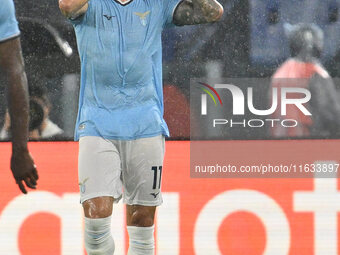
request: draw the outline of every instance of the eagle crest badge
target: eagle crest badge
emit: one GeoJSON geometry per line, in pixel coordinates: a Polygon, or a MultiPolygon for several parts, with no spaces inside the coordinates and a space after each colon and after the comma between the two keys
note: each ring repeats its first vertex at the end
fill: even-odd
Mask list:
{"type": "Polygon", "coordinates": [[[143,26],[146,26],[147,25],[147,21],[146,19],[147,17],[150,13],[150,11],[147,11],[143,13],[135,12],[133,13],[136,15],[140,18],[140,21],[143,26]]]}

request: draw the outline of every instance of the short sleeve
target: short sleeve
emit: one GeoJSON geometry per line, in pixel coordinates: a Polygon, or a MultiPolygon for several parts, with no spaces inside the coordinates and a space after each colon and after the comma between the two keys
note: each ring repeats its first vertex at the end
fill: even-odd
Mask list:
{"type": "Polygon", "coordinates": [[[0,6],[0,42],[4,42],[5,41],[16,37],[20,35],[20,31],[18,25],[18,23],[15,16],[15,10],[13,0],[1,0],[2,4],[0,6]]]}
{"type": "Polygon", "coordinates": [[[166,28],[174,26],[173,20],[173,16],[174,12],[178,5],[182,0],[160,0],[163,1],[163,5],[164,21],[164,27],[166,28]]]}

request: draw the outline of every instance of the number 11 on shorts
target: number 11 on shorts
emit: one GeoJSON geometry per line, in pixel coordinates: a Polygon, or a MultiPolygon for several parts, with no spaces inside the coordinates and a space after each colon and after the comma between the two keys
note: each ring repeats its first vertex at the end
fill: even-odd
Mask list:
{"type": "Polygon", "coordinates": [[[152,166],[151,170],[154,171],[153,187],[153,189],[157,189],[157,180],[158,174],[157,174],[159,170],[160,175],[159,173],[158,189],[160,189],[161,184],[162,170],[162,166],[152,166]]]}

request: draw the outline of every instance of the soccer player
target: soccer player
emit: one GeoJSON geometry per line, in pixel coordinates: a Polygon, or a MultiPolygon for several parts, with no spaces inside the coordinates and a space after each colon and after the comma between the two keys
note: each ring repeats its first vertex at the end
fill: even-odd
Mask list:
{"type": "Polygon", "coordinates": [[[156,207],[162,203],[162,196],[160,191],[164,150],[164,137],[169,135],[168,129],[163,117],[161,34],[163,28],[175,25],[188,25],[212,22],[219,20],[223,12],[222,6],[214,0],[59,0],[59,6],[63,14],[71,20],[75,29],[81,62],[81,84],[78,117],[75,132],[75,139],[79,141],[79,180],[81,199],[85,216],[85,246],[89,255],[112,255],[114,251],[114,243],[110,230],[110,219],[114,203],[118,202],[122,196],[122,186],[124,191],[123,200],[126,204],[126,218],[129,237],[129,255],[141,254],[146,255],[154,254],[154,216],[156,207]]]}
{"type": "Polygon", "coordinates": [[[0,9],[0,67],[7,79],[7,94],[9,110],[11,121],[12,148],[11,169],[14,177],[21,191],[26,194],[27,192],[25,185],[30,188],[35,189],[37,184],[38,176],[36,168],[27,147],[28,133],[28,116],[29,108],[28,101],[27,82],[21,50],[21,46],[19,37],[20,33],[15,15],[14,4],[12,0],[1,0],[0,9]]]}

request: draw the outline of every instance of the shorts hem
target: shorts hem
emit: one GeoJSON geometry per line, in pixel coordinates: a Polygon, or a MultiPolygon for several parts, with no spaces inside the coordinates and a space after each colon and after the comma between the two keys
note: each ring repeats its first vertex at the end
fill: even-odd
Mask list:
{"type": "Polygon", "coordinates": [[[113,197],[114,199],[114,204],[116,204],[121,200],[122,196],[123,195],[114,195],[107,193],[94,193],[92,194],[91,194],[84,196],[80,198],[80,202],[81,204],[87,200],[94,198],[107,196],[108,197],[113,197]]]}
{"type": "Polygon", "coordinates": [[[160,206],[163,202],[163,200],[154,201],[154,202],[142,200],[134,200],[130,201],[132,200],[123,199],[123,203],[129,205],[134,205],[151,206],[160,206]]]}

